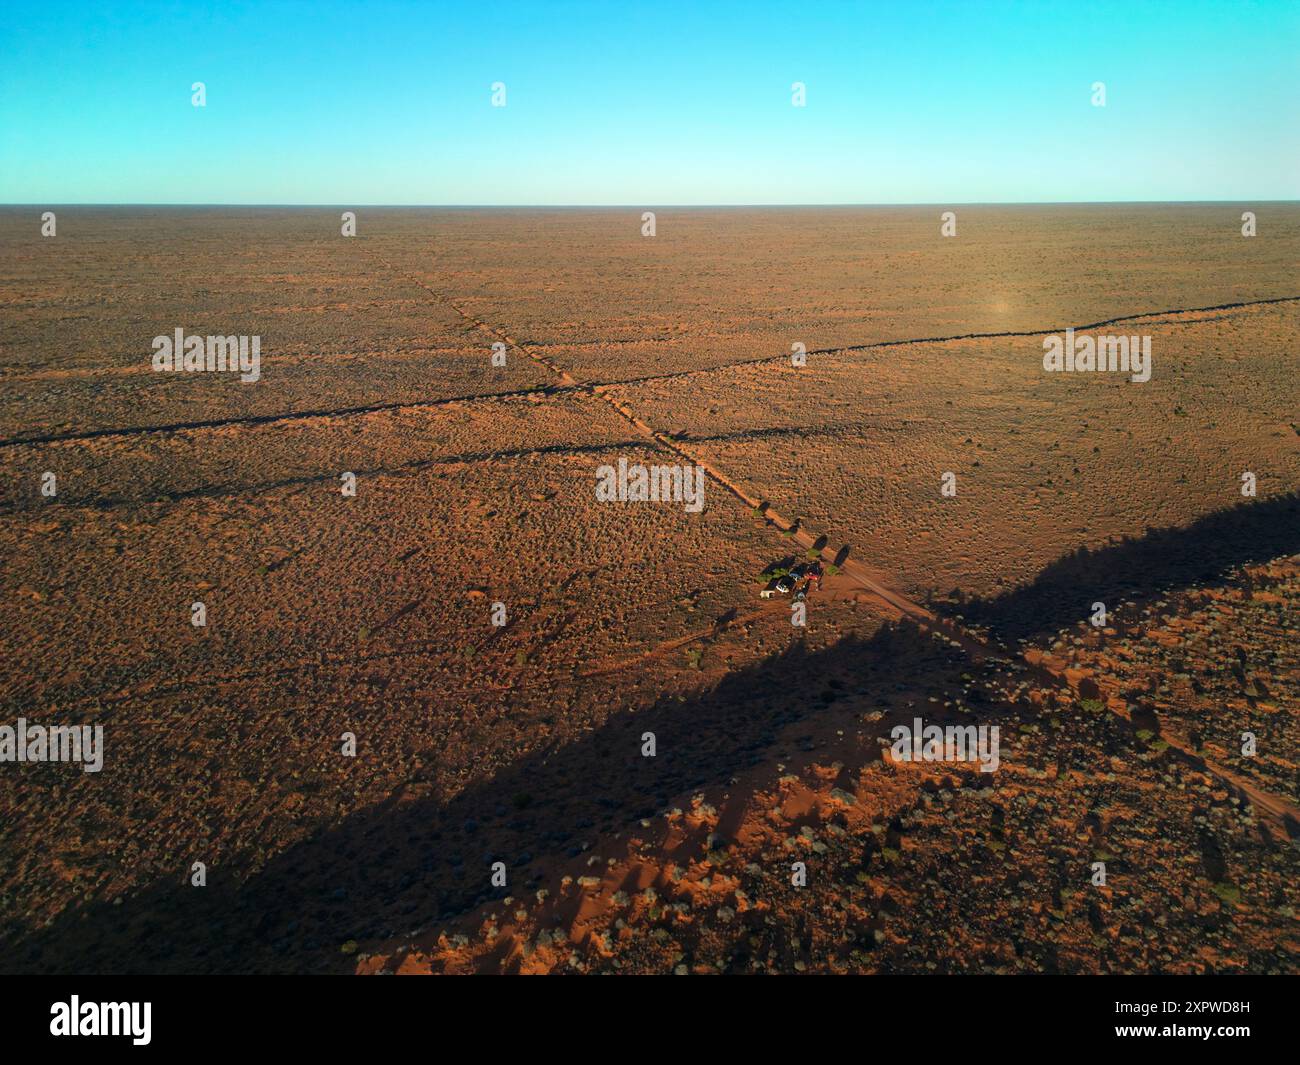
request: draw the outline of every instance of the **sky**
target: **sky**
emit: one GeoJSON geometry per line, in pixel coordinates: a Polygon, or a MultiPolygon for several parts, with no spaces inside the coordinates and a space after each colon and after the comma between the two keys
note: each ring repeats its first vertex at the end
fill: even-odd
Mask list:
{"type": "Polygon", "coordinates": [[[727,3],[509,3],[114,3],[5,0],[0,19],[0,203],[101,203],[545,205],[832,204],[1295,199],[1300,188],[1300,1],[1054,2],[727,3]],[[806,106],[791,106],[794,82],[806,85],[806,106]],[[191,105],[194,82],[205,85],[206,107],[191,105]],[[495,82],[505,84],[505,107],[491,106],[495,82]],[[1105,107],[1093,106],[1095,82],[1105,83],[1105,107]]]}

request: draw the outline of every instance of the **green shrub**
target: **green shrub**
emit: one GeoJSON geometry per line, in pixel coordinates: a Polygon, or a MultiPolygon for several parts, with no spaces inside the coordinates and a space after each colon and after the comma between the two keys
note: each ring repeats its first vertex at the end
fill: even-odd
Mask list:
{"type": "Polygon", "coordinates": [[[1227,882],[1218,882],[1212,886],[1212,892],[1225,903],[1234,904],[1240,901],[1241,894],[1239,888],[1232,884],[1227,882]]]}

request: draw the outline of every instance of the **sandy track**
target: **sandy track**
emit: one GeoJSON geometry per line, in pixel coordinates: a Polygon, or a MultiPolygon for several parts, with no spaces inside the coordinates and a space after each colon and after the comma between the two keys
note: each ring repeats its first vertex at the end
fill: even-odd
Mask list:
{"type": "MultiPolygon", "coordinates": [[[[961,647],[976,660],[998,655],[999,651],[947,619],[942,618],[890,587],[882,576],[847,556],[848,545],[831,552],[828,537],[820,536],[775,512],[759,497],[669,435],[653,427],[611,394],[609,385],[591,384],[584,386],[656,446],[704,469],[709,478],[746,506],[762,514],[769,524],[780,532],[792,534],[797,543],[835,565],[892,612],[914,623],[922,631],[936,634],[961,647]]],[[[1300,807],[1268,792],[1195,753],[1185,737],[1161,734],[1181,759],[1212,774],[1252,803],[1272,832],[1283,840],[1300,834],[1300,807]]],[[[415,283],[440,302],[450,306],[478,329],[548,369],[567,387],[579,386],[577,380],[551,359],[519,343],[505,331],[466,311],[459,302],[384,260],[385,267],[415,283]]],[[[1126,322],[1175,315],[1187,315],[1298,301],[1300,297],[1276,298],[1122,316],[1075,327],[1079,332],[1126,322]]],[[[968,339],[1036,336],[1065,330],[988,333],[888,342],[834,349],[838,351],[857,351],[914,344],[936,344],[968,339]]],[[[1045,657],[1027,662],[1034,673],[1045,682],[1078,694],[1083,677],[1072,676],[1065,666],[1045,657]]],[[[1113,700],[1105,701],[1108,708],[1127,720],[1128,714],[1113,700]]],[[[673,643],[678,646],[700,637],[696,633],[673,643]]],[[[787,355],[753,362],[785,361],[787,355]]]]}
{"type": "MultiPolygon", "coordinates": [[[[571,392],[599,399],[655,447],[703,469],[709,478],[746,507],[762,516],[767,526],[794,539],[801,547],[838,566],[842,573],[868,593],[887,614],[906,619],[922,630],[945,638],[977,659],[1000,655],[999,651],[946,618],[939,617],[890,586],[887,576],[848,556],[849,545],[832,550],[828,538],[774,511],[761,496],[694,452],[685,444],[650,424],[613,393],[616,388],[637,381],[581,382],[535,345],[516,340],[511,334],[466,310],[462,302],[385,260],[379,259],[390,274],[405,279],[478,330],[544,368],[557,382],[556,386],[441,398],[180,422],[150,426],[102,428],[81,433],[52,434],[0,440],[0,448],[250,426],[408,410],[428,409],[473,402],[495,402],[542,393],[571,392]]],[[[1282,837],[1300,833],[1300,808],[1194,753],[1183,737],[1165,736],[1179,757],[1213,774],[1233,790],[1248,799],[1282,837]]],[[[1157,318],[1195,320],[1195,316],[1299,301],[1300,295],[1124,315],[1072,327],[1078,332],[1157,318]]],[[[1033,330],[973,333],[867,343],[810,351],[810,355],[844,354],[919,345],[940,345],[968,340],[1043,336],[1064,331],[1064,327],[1033,330]]],[[[1080,678],[1047,656],[1028,662],[1032,671],[1044,682],[1078,692],[1080,678]]],[[[728,363],[722,366],[645,377],[642,381],[683,378],[741,367],[785,363],[788,354],[728,363]]],[[[648,652],[653,657],[718,632],[718,626],[688,635],[648,652]]],[[[592,676],[644,660],[645,655],[594,670],[592,676]]],[[[1110,710],[1126,718],[1121,699],[1107,699],[1110,710]]],[[[315,478],[303,477],[272,488],[311,483],[315,478]]],[[[189,497],[210,494],[205,488],[182,494],[189,497]]],[[[758,612],[736,622],[760,616],[758,612]]],[[[428,459],[417,466],[433,465],[428,459]]]]}

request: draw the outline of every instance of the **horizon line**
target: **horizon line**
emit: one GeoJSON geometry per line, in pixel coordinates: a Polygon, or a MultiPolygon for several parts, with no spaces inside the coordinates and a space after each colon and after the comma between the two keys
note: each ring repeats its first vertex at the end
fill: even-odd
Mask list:
{"type": "Polygon", "coordinates": [[[592,210],[615,209],[715,209],[925,207],[1150,205],[1287,204],[1300,203],[1300,197],[1288,198],[1174,199],[1052,200],[909,201],[709,203],[703,202],[671,203],[645,201],[636,203],[404,203],[339,201],[297,202],[234,201],[228,202],[138,201],[13,201],[0,203],[0,209],[26,207],[148,207],[215,208],[369,208],[479,210],[592,210]]]}

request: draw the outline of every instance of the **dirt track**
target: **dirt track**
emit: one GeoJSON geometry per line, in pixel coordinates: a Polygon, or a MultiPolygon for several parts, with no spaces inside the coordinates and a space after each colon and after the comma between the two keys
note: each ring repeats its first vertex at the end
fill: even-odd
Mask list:
{"type": "MultiPolygon", "coordinates": [[[[482,331],[545,367],[567,388],[586,388],[616,411],[620,417],[664,451],[704,469],[708,477],[746,507],[761,513],[774,529],[793,534],[795,541],[807,550],[817,550],[823,562],[832,564],[874,596],[890,611],[917,624],[920,629],[942,635],[977,659],[999,654],[996,650],[949,620],[942,618],[888,586],[881,576],[847,555],[848,546],[832,551],[826,538],[784,517],[728,475],[689,450],[671,436],[644,421],[629,406],[613,397],[605,385],[583,385],[550,359],[517,342],[508,331],[484,321],[464,310],[459,302],[416,279],[407,278],[436,299],[447,304],[482,331]]],[[[1272,794],[1194,753],[1185,739],[1175,738],[1168,741],[1183,759],[1212,773],[1252,802],[1281,841],[1300,834],[1300,806],[1272,794]]],[[[1132,321],[1300,301],[1300,295],[1122,316],[1074,327],[1081,331],[1132,321]]],[[[908,344],[947,343],[960,340],[1010,336],[1035,336],[1065,331],[1061,328],[1028,332],[988,333],[862,345],[830,350],[857,351],[908,344]]],[[[1041,677],[1076,692],[1079,686],[1068,678],[1064,668],[1054,668],[1043,659],[1030,664],[1041,677]]],[[[671,641],[661,650],[674,650],[701,637],[699,633],[671,641]]],[[[1107,702],[1108,707],[1124,716],[1120,702],[1107,702]]],[[[383,265],[394,273],[400,272],[394,264],[385,261],[383,265]]],[[[586,675],[596,675],[610,671],[603,668],[586,675]]]]}

